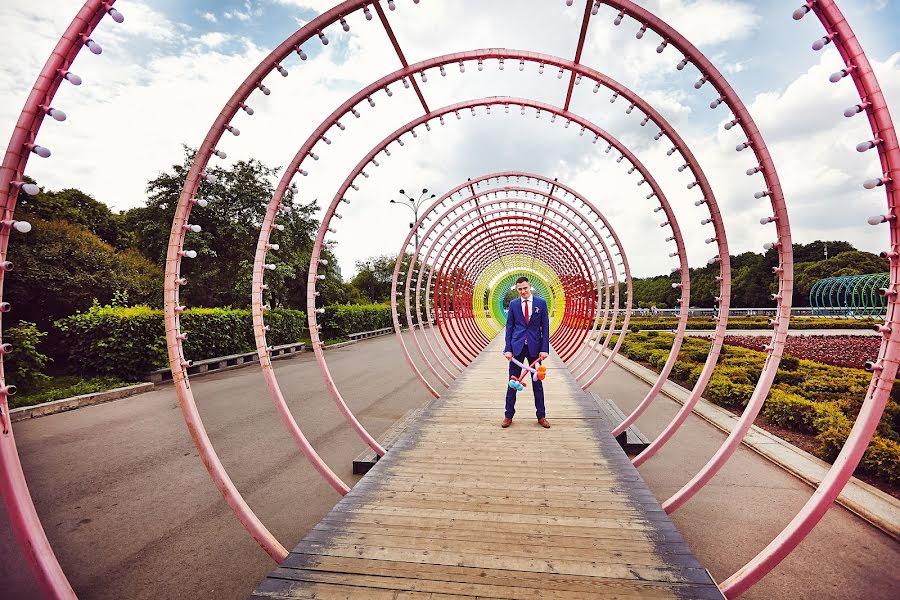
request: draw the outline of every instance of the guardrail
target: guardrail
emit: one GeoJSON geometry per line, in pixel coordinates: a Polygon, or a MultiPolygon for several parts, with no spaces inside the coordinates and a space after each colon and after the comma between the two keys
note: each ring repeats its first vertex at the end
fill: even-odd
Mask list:
{"type": "MultiPolygon", "coordinates": [[[[186,369],[189,376],[213,371],[220,371],[244,365],[253,362],[258,362],[259,358],[256,351],[245,353],[194,361],[186,369]]],[[[305,343],[299,342],[272,347],[270,354],[273,360],[287,355],[304,352],[305,343]]],[[[144,380],[154,383],[163,383],[172,379],[171,368],[164,368],[153,371],[145,376],[144,380]]]]}

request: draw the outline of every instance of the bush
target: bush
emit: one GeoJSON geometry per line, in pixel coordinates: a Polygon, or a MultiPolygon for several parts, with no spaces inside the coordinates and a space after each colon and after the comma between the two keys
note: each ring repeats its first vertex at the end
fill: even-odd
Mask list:
{"type": "Polygon", "coordinates": [[[650,364],[658,370],[662,369],[666,362],[669,356],[670,351],[662,349],[655,349],[650,351],[648,361],[650,364]]]}
{"type": "Polygon", "coordinates": [[[779,369],[786,371],[796,371],[800,365],[800,359],[788,354],[784,354],[781,360],[779,365],[779,369]]]}
{"type": "Polygon", "coordinates": [[[94,299],[107,304],[116,291],[126,291],[134,301],[158,306],[162,304],[163,271],[157,266],[141,256],[137,250],[117,250],[83,227],[62,221],[46,221],[29,217],[34,227],[30,235],[18,237],[9,257],[15,264],[15,269],[7,274],[7,300],[15,306],[17,318],[36,322],[47,328],[55,320],[90,308],[94,299]]]}
{"type": "Polygon", "coordinates": [[[725,377],[714,373],[709,382],[704,393],[705,397],[719,405],[733,407],[742,407],[746,406],[754,390],[754,385],[735,383],[725,377]]]}
{"type": "Polygon", "coordinates": [[[852,428],[852,424],[849,418],[840,411],[828,411],[814,421],[814,427],[819,431],[817,438],[821,443],[817,454],[826,461],[831,462],[836,458],[847,439],[852,428]]]}
{"type": "Polygon", "coordinates": [[[862,464],[864,470],[895,485],[900,483],[900,443],[875,436],[869,445],[863,457],[862,464]]]}
{"type": "MultiPolygon", "coordinates": [[[[90,310],[57,321],[56,326],[60,331],[66,357],[72,371],[81,374],[110,375],[133,381],[154,370],[166,366],[167,358],[163,312],[146,306],[130,307],[93,306],[90,310]]],[[[182,329],[188,336],[184,343],[185,354],[189,359],[198,360],[253,351],[255,347],[251,313],[246,309],[189,309],[182,314],[182,329]]],[[[270,326],[266,341],[274,345],[296,342],[303,338],[305,314],[300,311],[274,310],[266,313],[266,324],[270,326]]]]}
{"type": "Polygon", "coordinates": [[[816,434],[820,432],[815,424],[821,418],[838,415],[844,416],[837,404],[830,402],[816,402],[782,390],[773,389],[763,408],[763,415],[771,421],[784,427],[806,433],[816,434]]]}
{"type": "Polygon", "coordinates": [[[43,371],[51,360],[38,350],[38,345],[48,334],[40,331],[35,323],[21,320],[16,326],[12,327],[5,332],[4,340],[12,345],[12,353],[5,358],[4,365],[7,382],[16,386],[19,392],[27,394],[49,378],[43,371]]]}
{"type": "Polygon", "coordinates": [[[371,304],[369,305],[336,305],[325,307],[325,312],[320,321],[324,337],[329,338],[345,337],[352,333],[375,330],[393,326],[393,322],[390,304],[371,304]]]}

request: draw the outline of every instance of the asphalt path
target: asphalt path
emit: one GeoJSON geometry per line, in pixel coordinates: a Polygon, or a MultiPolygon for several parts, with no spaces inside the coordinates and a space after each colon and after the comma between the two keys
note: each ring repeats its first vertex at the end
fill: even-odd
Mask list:
{"type": "MultiPolygon", "coordinates": [[[[15,433],[24,469],[34,501],[52,545],[78,596],[83,599],[244,599],[275,565],[236,520],[200,461],[185,426],[172,385],[139,396],[15,424],[15,433]]],[[[286,548],[291,549],[340,499],[309,465],[279,419],[257,366],[192,379],[192,386],[211,439],[234,482],[258,516],[286,548]]],[[[378,436],[407,412],[432,398],[405,363],[393,335],[326,352],[329,366],[348,404],[371,434],[378,436]]],[[[312,353],[274,363],[288,404],[313,446],[343,480],[351,485],[360,478],[352,475],[351,459],[367,448],[346,424],[326,390],[312,353]]],[[[0,596],[5,600],[35,598],[36,591],[9,530],[6,512],[0,509],[0,596]]]]}
{"type": "MultiPolygon", "coordinates": [[[[244,598],[275,565],[253,541],[227,507],[198,458],[183,421],[172,386],[135,397],[15,424],[24,469],[38,510],[57,556],[81,599],[237,599],[244,598]]],[[[278,419],[257,367],[249,367],[193,379],[193,388],[212,441],[240,492],[283,545],[291,549],[340,499],[309,466],[278,419]]],[[[718,581],[731,574],[772,538],[812,493],[809,487],[744,447],[699,496],[673,515],[674,521],[693,550],[718,581]]],[[[900,545],[841,507],[833,507],[811,537],[772,574],[744,597],[750,599],[799,599],[889,598],[899,587],[900,545]]],[[[431,399],[405,362],[392,335],[328,352],[329,366],[348,403],[369,431],[377,436],[409,410],[431,399]]],[[[328,395],[311,354],[275,363],[291,409],[315,447],[341,478],[352,485],[351,460],[366,447],[347,426],[328,395]]],[[[639,470],[660,500],[668,497],[704,463],[725,435],[693,415],[669,445],[639,470]]],[[[5,599],[35,598],[35,590],[5,521],[0,520],[0,597],[5,599]]],[[[593,387],[598,394],[614,398],[625,411],[636,405],[650,387],[614,366],[593,387]]],[[[679,407],[661,396],[637,423],[652,439],[679,407]]],[[[498,384],[498,426],[505,388],[498,384]]]]}

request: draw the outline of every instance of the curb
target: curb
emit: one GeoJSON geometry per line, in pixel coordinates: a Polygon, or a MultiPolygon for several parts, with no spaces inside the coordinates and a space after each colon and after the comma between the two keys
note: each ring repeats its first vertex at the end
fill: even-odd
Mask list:
{"type": "MultiPolygon", "coordinates": [[[[354,344],[358,344],[360,340],[351,340],[348,342],[339,342],[336,344],[330,344],[326,346],[322,346],[322,350],[335,350],[338,348],[342,348],[345,346],[351,346],[354,344]]],[[[309,351],[312,352],[312,348],[310,348],[309,351]]],[[[371,339],[370,337],[365,339],[371,339]]]]}
{"type": "MultiPolygon", "coordinates": [[[[830,468],[830,464],[796,447],[782,439],[758,427],[753,424],[742,444],[816,489],[830,468]]],[[[852,476],[835,502],[867,521],[893,538],[900,540],[900,501],[872,486],[852,476]]],[[[730,433],[738,421],[738,417],[702,397],[693,410],[694,414],[726,433],[730,433]]],[[[613,361],[627,372],[651,385],[658,379],[658,373],[617,354],[613,361]]],[[[688,389],[668,380],[660,391],[666,396],[679,404],[684,404],[690,393],[688,389]]]]}
{"type": "Polygon", "coordinates": [[[101,392],[96,392],[27,407],[16,408],[9,411],[9,415],[12,422],[16,422],[38,417],[55,414],[83,407],[107,402],[150,391],[154,388],[154,384],[147,382],[113,389],[101,392]]]}

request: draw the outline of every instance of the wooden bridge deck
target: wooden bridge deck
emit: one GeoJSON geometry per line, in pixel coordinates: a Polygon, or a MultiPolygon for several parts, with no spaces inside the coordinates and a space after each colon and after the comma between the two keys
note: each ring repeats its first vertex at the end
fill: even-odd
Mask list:
{"type": "Polygon", "coordinates": [[[576,385],[573,377],[556,357],[550,358],[545,388],[547,413],[552,429],[542,429],[535,421],[531,390],[520,392],[513,427],[501,429],[506,363],[494,342],[422,416],[419,420],[256,589],[251,598],[331,599],[430,599],[439,600],[485,598],[523,599],[654,598],[723,598],[706,570],[697,561],[610,433],[612,427],[591,397],[576,385]]]}

